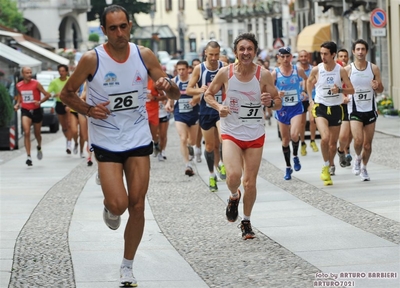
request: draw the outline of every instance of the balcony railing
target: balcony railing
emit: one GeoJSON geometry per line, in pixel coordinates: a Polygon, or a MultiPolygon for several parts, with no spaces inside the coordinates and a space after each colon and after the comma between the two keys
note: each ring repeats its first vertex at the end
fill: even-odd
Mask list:
{"type": "Polygon", "coordinates": [[[18,7],[20,10],[35,9],[64,9],[77,10],[82,13],[83,12],[87,11],[90,7],[90,0],[18,0],[18,7]]]}
{"type": "Polygon", "coordinates": [[[273,10],[274,5],[274,1],[269,0],[260,0],[253,4],[243,5],[235,5],[231,7],[215,7],[213,10],[214,14],[218,16],[219,18],[229,22],[233,19],[237,19],[242,20],[245,18],[267,16],[275,13],[274,8],[273,10]]]}

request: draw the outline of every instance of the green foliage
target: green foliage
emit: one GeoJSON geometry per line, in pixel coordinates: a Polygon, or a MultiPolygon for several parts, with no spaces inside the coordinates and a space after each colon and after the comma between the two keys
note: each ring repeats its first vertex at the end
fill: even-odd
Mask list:
{"type": "Polygon", "coordinates": [[[1,84],[0,85],[0,127],[7,127],[9,124],[12,118],[14,109],[13,110],[13,106],[11,98],[5,86],[1,84]]]}
{"type": "MultiPolygon", "coordinates": [[[[131,20],[135,23],[134,14],[143,13],[148,14],[152,4],[135,0],[113,0],[112,4],[116,4],[121,6],[125,8],[131,16],[131,20]]],[[[105,7],[108,6],[104,0],[91,0],[91,4],[92,6],[91,11],[87,13],[87,21],[91,21],[95,20],[99,18],[100,19],[105,7]]]]}
{"type": "Polygon", "coordinates": [[[91,33],[89,36],[88,40],[92,42],[98,43],[100,39],[100,36],[96,33],[91,33]]]}
{"type": "Polygon", "coordinates": [[[0,24],[9,27],[17,29],[18,31],[23,33],[27,31],[23,24],[24,20],[23,14],[19,11],[17,5],[17,1],[9,0],[0,0],[0,24]]]}

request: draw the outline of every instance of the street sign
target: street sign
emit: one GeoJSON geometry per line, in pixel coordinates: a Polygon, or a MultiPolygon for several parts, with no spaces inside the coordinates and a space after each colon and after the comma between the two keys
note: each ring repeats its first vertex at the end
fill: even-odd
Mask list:
{"type": "Polygon", "coordinates": [[[377,28],[383,28],[386,26],[387,22],[387,17],[386,13],[383,9],[377,8],[371,12],[370,20],[372,27],[377,28]]]}
{"type": "Polygon", "coordinates": [[[282,47],[284,47],[284,43],[282,39],[280,38],[276,38],[273,43],[273,49],[278,49],[282,47]]]}
{"type": "Polygon", "coordinates": [[[378,37],[386,36],[386,28],[371,28],[371,36],[378,37]]]}

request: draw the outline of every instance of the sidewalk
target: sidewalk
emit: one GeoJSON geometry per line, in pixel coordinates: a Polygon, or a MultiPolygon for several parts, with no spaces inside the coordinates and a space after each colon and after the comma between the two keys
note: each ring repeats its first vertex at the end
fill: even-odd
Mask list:
{"type": "MultiPolygon", "coordinates": [[[[218,181],[219,191],[213,194],[208,191],[208,174],[205,161],[196,164],[197,175],[189,178],[183,174],[183,166],[179,150],[179,140],[173,121],[170,125],[167,153],[168,160],[162,163],[151,157],[151,180],[146,203],[146,223],[144,235],[134,264],[134,271],[140,287],[309,287],[313,287],[313,281],[327,278],[316,273],[365,272],[397,272],[397,279],[371,279],[371,277],[352,279],[357,287],[399,287],[400,232],[399,170],[371,162],[369,166],[371,182],[363,182],[347,168],[338,167],[333,186],[325,187],[319,177],[321,162],[321,152],[313,153],[308,147],[308,156],[301,157],[302,171],[294,172],[292,181],[283,180],[284,163],[275,121],[266,127],[267,137],[258,179],[258,194],[251,221],[258,238],[242,242],[237,223],[227,223],[224,213],[229,193],[225,182],[218,181]]],[[[64,137],[43,145],[44,157],[42,161],[35,160],[31,169],[25,166],[25,156],[21,155],[0,165],[1,180],[0,259],[0,287],[18,287],[117,287],[123,244],[123,228],[112,232],[102,221],[102,196],[100,188],[94,181],[96,166],[87,167],[85,161],[76,155],[68,156],[64,154],[64,137]]],[[[387,133],[398,133],[398,120],[380,117],[377,124],[387,133]]],[[[239,206],[240,216],[243,205],[239,206]]],[[[127,220],[126,212],[122,219],[127,220]]]]}
{"type": "Polygon", "coordinates": [[[395,117],[391,118],[383,116],[384,115],[379,115],[378,119],[376,123],[376,131],[379,132],[389,135],[400,137],[400,117],[395,117]]]}

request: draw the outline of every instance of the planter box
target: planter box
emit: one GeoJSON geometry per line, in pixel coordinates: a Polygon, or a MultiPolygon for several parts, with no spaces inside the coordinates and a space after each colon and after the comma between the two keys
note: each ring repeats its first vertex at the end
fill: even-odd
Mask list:
{"type": "Polygon", "coordinates": [[[10,150],[10,128],[8,127],[0,127],[0,150],[10,150]]]}

